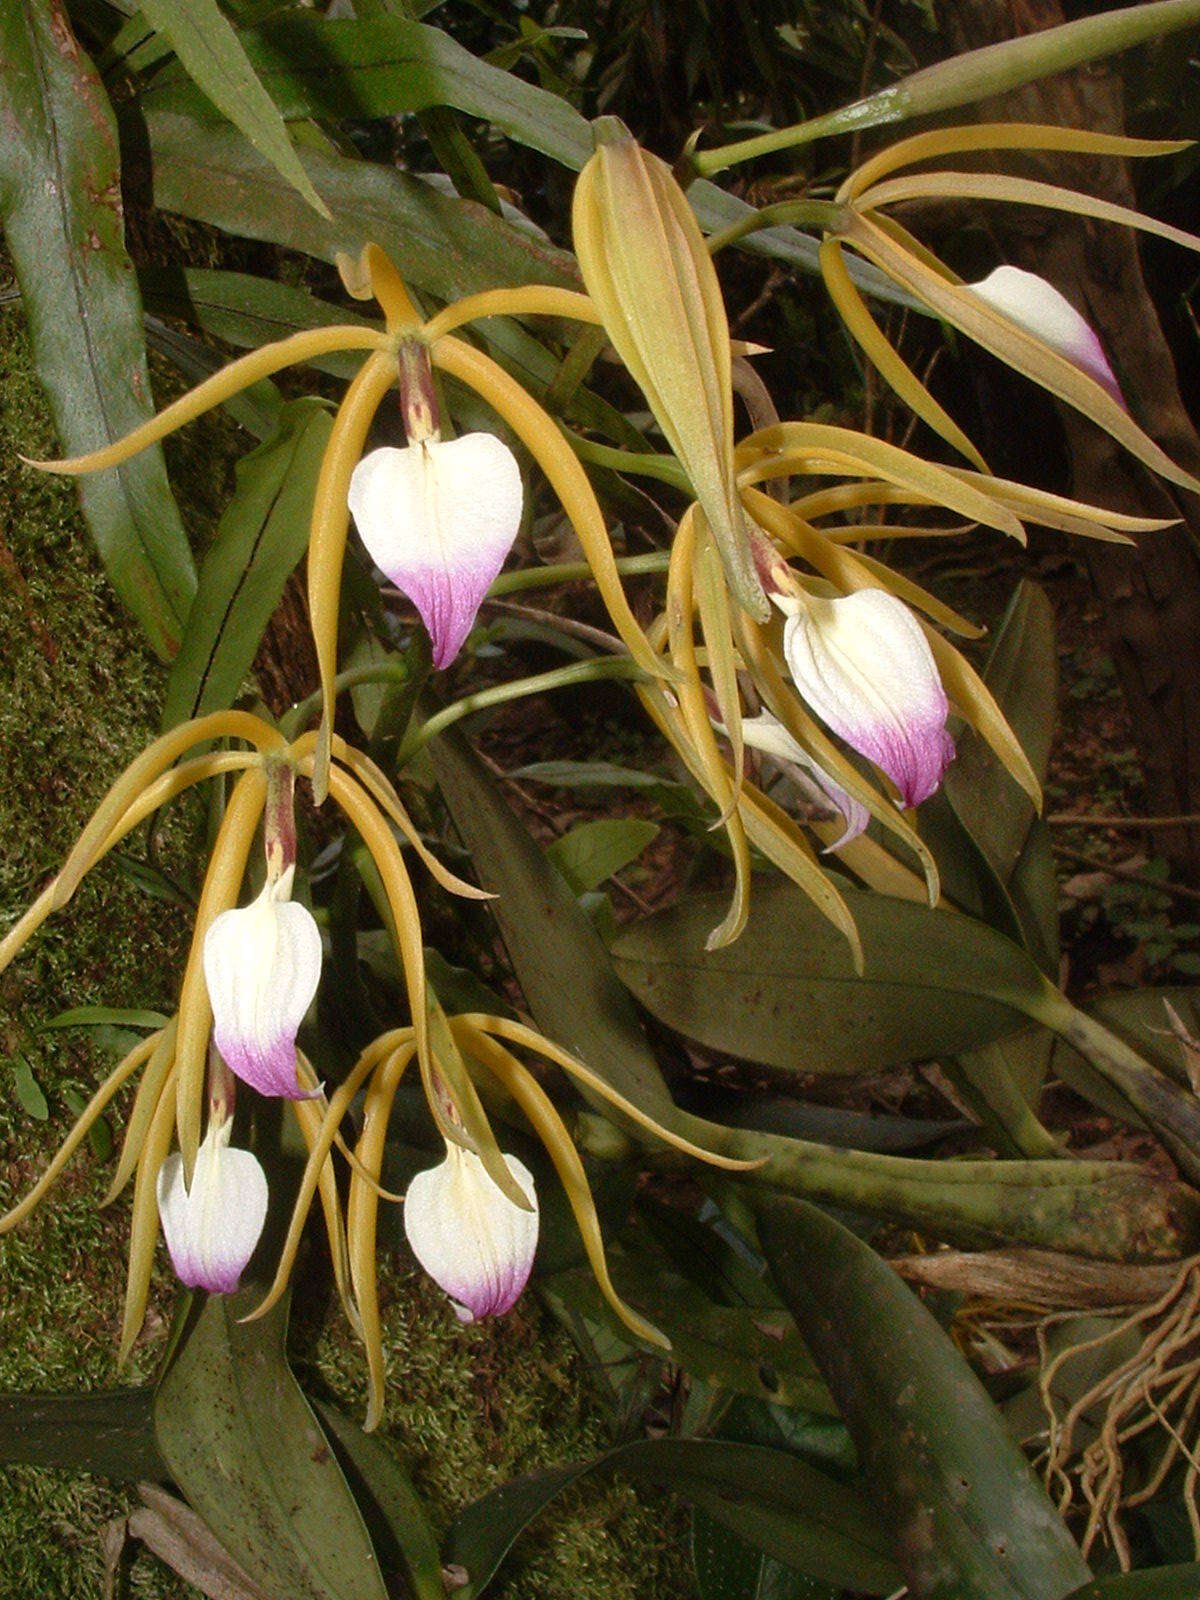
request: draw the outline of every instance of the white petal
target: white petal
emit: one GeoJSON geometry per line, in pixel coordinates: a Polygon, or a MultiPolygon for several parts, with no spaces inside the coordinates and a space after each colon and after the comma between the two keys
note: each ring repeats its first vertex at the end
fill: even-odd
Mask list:
{"type": "Polygon", "coordinates": [[[1124,407],[1125,402],[1097,334],[1084,318],[1058,289],[1038,275],[1010,265],[1002,265],[982,280],[966,287],[1022,329],[1040,339],[1099,383],[1124,407]]]}
{"type": "Polygon", "coordinates": [[[515,1155],[505,1154],[507,1166],[534,1209],[523,1211],[504,1195],[488,1175],[478,1155],[448,1143],[446,1160],[436,1167],[419,1173],[409,1185],[404,1206],[405,1231],[418,1262],[450,1297],[461,1320],[467,1321],[507,1312],[518,1299],[531,1271],[538,1235],[538,1212],[533,1177],[515,1155]]]}
{"type": "Polygon", "coordinates": [[[310,912],[297,902],[278,903],[269,885],[249,907],[225,911],[214,920],[204,939],[203,964],[214,1020],[214,1039],[230,1070],[265,1096],[304,1097],[297,1078],[295,1036],[319,984],[322,956],[321,935],[310,912]]]}
{"type": "Polygon", "coordinates": [[[935,791],[955,751],[945,726],[949,706],[928,643],[918,623],[904,604],[884,590],[868,589],[834,599],[811,597],[785,622],[784,655],[801,697],[832,730],[889,775],[908,807],[919,803],[935,791]]]}
{"type": "Polygon", "coordinates": [[[210,1129],[199,1148],[190,1192],[184,1186],[182,1156],[172,1153],[160,1169],[157,1186],[159,1211],[168,1248],[176,1274],[185,1285],[219,1293],[233,1293],[258,1241],[266,1218],[269,1188],[261,1166],[251,1152],[228,1147],[230,1124],[210,1129]]]}
{"type": "Polygon", "coordinates": [[[839,849],[861,835],[869,824],[870,816],[866,806],[851,796],[792,736],[773,714],[765,710],[751,718],[742,718],[743,741],[781,764],[810,800],[839,814],[845,824],[843,833],[835,842],[825,847],[827,853],[839,849]]]}
{"type": "Polygon", "coordinates": [[[489,433],[471,433],[456,439],[373,451],[358,463],[351,478],[349,505],[362,540],[374,561],[415,604],[431,636],[435,669],[452,662],[472,626],[482,598],[500,570],[519,530],[524,491],[516,458],[500,439],[489,433]]]}

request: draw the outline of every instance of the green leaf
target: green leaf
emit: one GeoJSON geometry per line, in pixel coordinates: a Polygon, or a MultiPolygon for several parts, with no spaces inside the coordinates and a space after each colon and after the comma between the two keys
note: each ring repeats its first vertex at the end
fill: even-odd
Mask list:
{"type": "Polygon", "coordinates": [[[212,102],[320,215],[328,219],[329,213],[298,158],[280,112],[256,74],[237,35],[214,0],[141,0],[141,10],[149,22],[173,47],[183,68],[212,102]]]}
{"type": "Polygon", "coordinates": [[[30,1394],[0,1396],[0,1462],[87,1472],[118,1481],[162,1480],[169,1474],[156,1445],[153,1422],[153,1391],[149,1388],[129,1388],[80,1394],[30,1394]]]}
{"type": "Polygon", "coordinates": [[[34,1075],[32,1068],[24,1056],[18,1055],[13,1058],[12,1066],[15,1094],[20,1105],[27,1115],[39,1121],[47,1121],[49,1114],[49,1108],[44,1094],[34,1075]]]}
{"type": "Polygon", "coordinates": [[[632,1441],[591,1462],[559,1467],[510,1482],[465,1508],[450,1531],[445,1552],[447,1562],[464,1566],[470,1582],[460,1591],[465,1600],[475,1600],[490,1582],[518,1535],[563,1490],[588,1475],[608,1476],[614,1472],[663,1487],[697,1505],[778,1560],[842,1588],[873,1595],[885,1595],[897,1588],[898,1574],[887,1555],[885,1539],[853,1487],[786,1452],[723,1440],[667,1438],[632,1441]]]}
{"type": "MultiPolygon", "coordinates": [[[[731,1307],[715,1305],[701,1289],[670,1267],[656,1266],[651,1258],[614,1255],[610,1265],[619,1294],[663,1331],[671,1341],[673,1361],[694,1378],[715,1384],[751,1398],[785,1406],[801,1405],[818,1413],[835,1414],[828,1392],[818,1376],[788,1311],[765,1307],[731,1307]]],[[[581,1266],[540,1281],[539,1288],[557,1314],[561,1305],[591,1323],[605,1322],[628,1342],[632,1339],[605,1304],[590,1269],[581,1266]]]]}
{"type": "MultiPolygon", "coordinates": [[[[542,1031],[565,1044],[648,1114],[671,1123],[676,1112],[667,1087],[646,1040],[632,1000],[612,969],[602,940],[566,884],[514,811],[470,744],[457,730],[447,729],[427,746],[445,805],[475,865],[480,884],[498,897],[489,903],[530,1011],[542,1031]]],[[[608,1113],[607,1102],[593,1102],[608,1113]]]]}
{"type": "Polygon", "coordinates": [[[1188,1563],[1100,1578],[1071,1593],[1065,1600],[1200,1600],[1200,1564],[1188,1563]]]}
{"type": "Polygon", "coordinates": [[[741,1540],[725,1526],[700,1510],[693,1511],[691,1545],[694,1572],[701,1600],[841,1600],[842,1591],[791,1570],[741,1540]]]}
{"type": "MultiPolygon", "coordinates": [[[[88,1132],[88,1142],[93,1153],[99,1161],[105,1161],[111,1156],[113,1145],[113,1136],[110,1124],[105,1118],[100,1117],[92,1124],[88,1132]]],[[[64,1098],[72,1116],[78,1118],[83,1115],[87,1105],[87,1099],[79,1089],[69,1085],[64,1091],[64,1098]]]]}
{"type": "MultiPolygon", "coordinates": [[[[0,217],[19,286],[37,368],[64,451],[71,456],[105,446],[147,420],[153,412],[136,282],[123,240],[117,134],[110,106],[93,68],[71,33],[63,9],[47,0],[18,0],[0,10],[0,217]]],[[[161,449],[157,444],[118,468],[79,479],[82,509],[112,584],[164,661],[174,654],[196,583],[192,559],[166,475],[161,449]]]]}
{"type": "Polygon", "coordinates": [[[258,1305],[262,1285],[245,1287],[235,1295],[210,1297],[191,1318],[157,1393],[153,1415],[158,1446],[172,1478],[230,1555],[251,1578],[279,1600],[387,1600],[379,1564],[354,1497],[285,1359],[286,1301],[253,1324],[238,1321],[258,1305]]]}
{"type": "Polygon", "coordinates": [[[380,1556],[384,1580],[390,1584],[398,1579],[406,1583],[415,1600],[446,1600],[438,1544],[423,1507],[403,1466],[377,1435],[368,1434],[336,1408],[318,1400],[317,1411],[327,1436],[336,1448],[380,1556]]]}
{"type": "Polygon", "coordinates": [[[237,463],[235,492],[226,507],[201,568],[199,584],[181,645],[169,677],[162,721],[165,730],[195,716],[230,706],[240,692],[266,627],[307,544],[312,501],[322,456],[333,424],[327,411],[315,400],[297,400],[283,407],[275,434],[237,463]]]}
{"type": "Polygon", "coordinates": [[[833,1393],[855,1442],[866,1483],[888,1528],[914,1600],[1060,1600],[1089,1579],[1088,1570],[1070,1535],[964,1357],[920,1302],[869,1246],[818,1209],[795,1199],[771,1198],[759,1202],[760,1236],[778,1283],[833,1393]]]}
{"type": "Polygon", "coordinates": [[[395,169],[317,150],[304,151],[305,166],[333,210],[330,222],[315,216],[277,172],[234,129],[206,123],[184,115],[157,111],[146,113],[156,205],[243,236],[279,244],[332,263],[339,250],[355,254],[372,239],[388,253],[411,288],[447,301],[500,285],[547,283],[578,287],[572,260],[566,253],[479,207],[443,194],[421,179],[395,169]]]}
{"type": "Polygon", "coordinates": [[[645,819],[631,818],[605,818],[578,824],[547,846],[546,854],[578,896],[596,889],[635,860],[658,834],[658,825],[645,819]]]}
{"type": "MultiPolygon", "coordinates": [[[[591,125],[563,98],[476,58],[441,30],[396,17],[330,20],[292,13],[240,33],[249,59],[287,118],[379,118],[444,105],[494,125],[515,140],[579,172],[595,149],[591,125]]],[[[743,241],[744,247],[813,273],[817,270],[817,242],[792,228],[767,229],[743,241]]],[[[718,232],[752,213],[751,206],[716,186],[702,181],[690,185],[689,198],[705,231],[718,232]]],[[[204,115],[193,89],[168,70],[141,92],[140,103],[154,119],[167,112],[204,115]]],[[[883,299],[908,301],[881,271],[856,261],[850,268],[860,286],[883,299]]],[[[336,213],[339,204],[324,175],[305,154],[308,172],[336,213]]]]}
{"type": "MultiPolygon", "coordinates": [[[[1018,586],[1000,624],[983,676],[1041,783],[1045,779],[1056,717],[1058,676],[1053,611],[1042,589],[1025,579],[1018,586]]],[[[947,771],[944,784],[950,803],[1002,883],[1008,884],[1036,817],[1031,799],[1002,766],[989,745],[973,730],[958,739],[956,758],[947,771]]]]}
{"type": "Polygon", "coordinates": [[[638,999],[661,1021],[710,1048],[795,1073],[872,1071],[940,1053],[953,1054],[1025,1027],[1024,1007],[1040,995],[1043,981],[1030,959],[1015,945],[974,919],[846,887],[842,891],[863,941],[864,971],[857,976],[845,941],[793,884],[778,881],[755,884],[745,935],[727,948],[705,951],[706,934],[720,914],[721,892],[685,895],[670,908],[622,929],[611,950],[616,970],[638,999]]]}
{"type": "MultiPolygon", "coordinates": [[[[367,319],[317,297],[302,288],[246,273],[214,269],[149,266],[139,269],[139,282],[147,309],[193,322],[204,333],[238,347],[253,348],[288,337],[299,330],[336,325],[367,325],[367,319]]],[[[342,378],[351,378],[362,364],[362,352],[335,353],[313,360],[312,367],[342,378]]]]}
{"type": "Polygon", "coordinates": [[[128,1028],[158,1029],[167,1025],[169,1018],[157,1010],[112,1007],[100,1005],[85,1005],[62,1011],[41,1025],[40,1031],[76,1027],[94,1027],[103,1025],[128,1028]]]}

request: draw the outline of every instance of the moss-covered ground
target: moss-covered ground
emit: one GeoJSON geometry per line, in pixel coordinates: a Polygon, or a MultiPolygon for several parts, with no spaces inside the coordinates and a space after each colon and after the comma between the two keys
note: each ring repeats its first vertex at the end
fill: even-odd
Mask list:
{"type": "MultiPolygon", "coordinates": [[[[5,928],[59,861],[105,786],[155,730],[164,674],[110,591],[69,487],[20,467],[16,452],[54,454],[51,428],[31,367],[18,308],[0,308],[0,917],[5,928]]],[[[573,1349],[531,1297],[505,1322],[460,1331],[442,1300],[396,1256],[387,1264],[385,1302],[390,1381],[387,1438],[403,1453],[440,1529],[467,1500],[516,1473],[601,1450],[608,1441],[573,1349]]],[[[30,1183],[71,1123],[71,1097],[90,1092],[113,1060],[111,1049],[77,1031],[44,1031],[45,1022],[66,1007],[87,1003],[163,1007],[177,984],[189,927],[186,910],[139,888],[126,868],[107,862],[0,981],[0,1204],[7,1205],[30,1183]],[[45,1118],[30,1092],[30,1078],[45,1098],[45,1118]]],[[[82,1389],[149,1377],[163,1345],[172,1301],[171,1279],[160,1258],[145,1333],[125,1374],[115,1370],[128,1204],[98,1210],[110,1166],[85,1150],[29,1223],[0,1241],[0,1391],[82,1389]]],[[[498,1600],[625,1600],[648,1592],[667,1600],[690,1594],[681,1515],[662,1503],[642,1506],[629,1487],[578,1490],[523,1540],[496,1590],[498,1600]]],[[[99,1600],[102,1584],[101,1529],[130,1504],[128,1492],[78,1474],[31,1468],[0,1469],[0,1600],[99,1600]]],[[[364,1377],[340,1322],[308,1319],[298,1353],[301,1373],[361,1415],[364,1377]]],[[[200,526],[218,500],[228,464],[216,448],[227,436],[220,424],[171,454],[189,520],[200,526]]],[[[128,1593],[148,1600],[173,1600],[195,1592],[144,1555],[131,1569],[128,1593]]],[[[168,828],[161,861],[170,875],[187,881],[195,864],[188,827],[168,828]]]]}

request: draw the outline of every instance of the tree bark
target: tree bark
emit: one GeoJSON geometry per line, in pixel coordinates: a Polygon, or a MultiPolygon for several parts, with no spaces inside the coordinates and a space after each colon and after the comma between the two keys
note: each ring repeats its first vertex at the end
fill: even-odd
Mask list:
{"type": "MultiPolygon", "coordinates": [[[[1180,518],[1177,526],[1137,537],[1136,549],[1088,543],[1084,552],[1095,591],[1103,602],[1107,637],[1141,757],[1150,809],[1159,815],[1200,812],[1200,499],[1155,478],[1105,434],[1067,407],[1060,407],[1076,496],[1135,514],[1180,518]]],[[[1060,213],[999,204],[989,208],[989,222],[1008,259],[1047,278],[1083,312],[1104,343],[1132,412],[1150,435],[1185,469],[1200,476],[1200,439],[1182,402],[1171,352],[1146,285],[1134,231],[1060,213]]],[[[979,119],[1040,122],[1114,133],[1125,132],[1122,80],[1110,66],[1100,63],[1062,74],[976,108],[979,119]]],[[[942,10],[946,41],[955,50],[973,48],[1063,22],[1060,0],[949,0],[942,10]]],[[[1055,155],[1004,156],[1004,166],[1134,207],[1136,201],[1127,161],[1055,155]]],[[[1177,871],[1200,883],[1200,826],[1155,834],[1177,871]]]]}

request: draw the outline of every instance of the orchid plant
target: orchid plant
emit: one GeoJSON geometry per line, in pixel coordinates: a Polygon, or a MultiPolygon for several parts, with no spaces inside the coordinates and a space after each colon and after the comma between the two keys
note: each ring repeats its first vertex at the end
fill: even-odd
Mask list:
{"type": "MultiPolygon", "coordinates": [[[[956,914],[918,808],[936,796],[964,737],[985,746],[1036,812],[1043,803],[1038,773],[988,683],[958,646],[983,631],[869,548],[893,539],[941,539],[965,522],[1023,543],[1026,523],[1116,543],[1166,526],[1000,477],[886,337],[861,290],[863,262],[908,303],[926,309],[1108,432],[1146,467],[1194,493],[1200,485],[1140,427],[1097,334],[1053,283],[1009,264],[967,284],[891,213],[946,199],[1040,206],[1146,230],[1195,251],[1200,237],[1085,194],[1016,176],[934,166],[955,156],[1051,150],[1104,158],[1168,155],[1184,145],[1007,121],[943,127],[892,143],[854,167],[830,199],[789,200],[705,230],[689,187],[720,155],[691,150],[674,170],[605,117],[575,183],[569,223],[581,288],[538,282],[466,293],[428,312],[380,243],[336,254],[343,289],[383,318],[307,328],[237,358],[114,443],[31,468],[86,480],[125,465],[176,430],[287,368],[332,359],[354,369],[331,421],[312,495],[305,586],[318,681],[312,694],[276,718],[260,706],[194,715],[158,737],[107,790],[58,873],[0,942],[0,972],[122,840],[189,790],[212,786],[215,827],[174,1014],[126,1054],[93,1095],[41,1177],[0,1219],[0,1233],[24,1222],[125,1087],[136,1083],[108,1201],[133,1184],[122,1359],[144,1325],[160,1228],[179,1283],[214,1296],[234,1294],[246,1275],[264,1289],[246,1321],[266,1315],[286,1295],[314,1203],[319,1202],[337,1296],[366,1357],[368,1430],[384,1417],[387,1380],[379,1285],[379,1207],[400,1204],[411,1252],[463,1322],[509,1313],[534,1270],[541,1201],[531,1166],[501,1145],[498,1122],[532,1134],[561,1180],[598,1293],[632,1339],[662,1350],[670,1340],[617,1289],[580,1143],[544,1080],[557,1072],[657,1167],[738,1182],[733,1196],[788,1190],[879,1212],[898,1196],[917,1225],[938,1213],[928,1174],[793,1139],[707,1122],[656,1091],[619,1087],[594,1046],[497,1010],[444,1006],[427,952],[412,859],[458,903],[494,897],[446,864],[403,798],[412,762],[452,722],[480,705],[596,678],[622,679],[704,798],[706,826],[724,832],[731,892],[705,938],[713,956],[745,936],[764,863],[791,882],[863,971],[864,941],[854,909],[864,894],[956,914]],[[723,252],[756,232],[791,223],[817,230],[819,275],[850,336],[899,397],[957,458],[949,463],[818,418],[783,419],[753,365],[760,348],[732,337],[719,271],[723,252]],[[504,682],[433,712],[419,698],[427,677],[450,670],[470,641],[486,599],[523,573],[503,573],[544,478],[575,535],[612,632],[579,623],[597,654],[572,668],[504,682]],[[329,950],[297,803],[360,841],[367,881],[402,979],[403,1009],[340,1070],[305,1029],[330,987],[329,950]],[[640,393],[665,449],[618,448],[574,432],[483,344],[491,319],[532,319],[571,329],[588,363],[608,350],[640,393]],[[373,568],[413,609],[428,647],[406,666],[404,716],[393,740],[362,747],[339,731],[338,697],[395,669],[346,660],[341,629],[352,528],[373,568]],[[684,497],[663,550],[623,557],[588,467],[666,483],[684,497]],[[405,1074],[414,1063],[440,1159],[395,1193],[384,1185],[388,1137],[405,1074]],[[291,1117],[307,1152],[294,1184],[279,1177],[266,1102],[291,1117]],[[405,443],[373,445],[377,417],[395,402],[405,443]],[[271,1261],[260,1248],[270,1213],[285,1225],[271,1261]],[[735,395],[746,401],[750,431],[735,427],[735,395]]],[[[1192,1097],[1035,973],[1034,988],[1001,999],[1069,1040],[1163,1138],[1185,1179],[1200,1178],[1200,1115],[1192,1097]]],[[[1192,1202],[1162,1179],[1144,1233],[1161,1252],[1188,1228],[1192,1202]]],[[[1046,1242],[1043,1215],[1005,1218],[1021,1242],[1046,1242]]]]}
{"type": "MultiPolygon", "coordinates": [[[[448,1155],[409,1188],[404,1223],[417,1258],[466,1318],[508,1311],[528,1277],[537,1236],[537,1203],[528,1169],[500,1151],[474,1082],[480,1068],[516,1097],[558,1166],[600,1285],[625,1324],[654,1341],[658,1336],[611,1288],[583,1168],[553,1103],[502,1040],[554,1062],[663,1142],[719,1167],[744,1171],[762,1164],[708,1151],[664,1128],[550,1039],[497,1017],[444,1017],[427,981],[416,897],[393,826],[451,894],[487,898],[432,857],[386,773],[335,733],[339,586],[351,518],[374,564],[412,601],[428,633],[435,672],[454,662],[519,532],[524,494],[517,457],[491,432],[445,439],[435,373],[471,387],[532,453],[571,519],[648,713],[720,811],[736,873],[733,900],[709,947],[736,940],[747,920],[753,846],[793,880],[858,950],[856,923],[808,838],[809,830],[869,887],[939,903],[938,864],[906,814],[936,791],[954,754],[950,709],[978,731],[1037,804],[1040,790],[1025,755],[982,679],[940,630],[974,637],[974,625],[854,545],[872,535],[870,524],[828,522],[854,507],[899,503],[955,513],[1022,540],[1022,517],[1108,540],[1160,526],[998,479],[878,332],[845,269],[849,244],[958,326],[1104,426],[1150,465],[1197,489],[1132,420],[1094,333],[1050,283],[1008,267],[965,289],[901,230],[879,218],[885,202],[957,192],[1087,210],[1087,197],[1008,179],[984,186],[968,174],[888,178],[910,164],[960,150],[1047,147],[1144,157],[1182,146],[1052,129],[990,124],[905,139],[852,174],[829,209],[821,270],[853,334],[902,396],[973,465],[940,467],[861,433],[820,423],[768,421],[738,443],[732,425],[734,352],[712,253],[674,176],[619,129],[604,128],[576,187],[572,228],[587,294],[547,286],[485,291],[423,318],[388,257],[374,244],[339,265],[349,293],[379,302],[386,331],[344,325],[298,334],[235,361],[116,444],[82,457],[31,464],[71,476],[105,471],[272,372],[322,353],[366,352],[335,417],[313,501],[307,595],[321,679],[319,728],[284,730],[245,712],[216,713],[163,735],[108,792],[60,873],[0,946],[0,970],[125,834],[192,785],[238,773],[209,864],[175,1019],[123,1060],[96,1093],[35,1190],[0,1222],[9,1228],[29,1213],[125,1081],[143,1069],[111,1195],[136,1178],[123,1351],[141,1328],[159,1218],[180,1281],[218,1293],[236,1288],[266,1219],[266,1179],[252,1152],[230,1146],[235,1082],[290,1102],[311,1153],[267,1309],[284,1289],[310,1202],[319,1191],[338,1288],[371,1368],[371,1422],[381,1415],[383,1384],[373,1245],[388,1104],[413,1058],[448,1155]],[[640,387],[696,500],[681,516],[670,551],[663,613],[646,629],[633,614],[596,494],[561,428],[526,390],[458,332],[486,316],[558,316],[601,328],[640,387]],[[310,910],[292,897],[296,873],[295,780],[337,805],[367,845],[383,883],[412,1021],[372,1043],[330,1098],[295,1043],[320,982],[323,940],[310,910]],[[747,746],[801,771],[818,797],[815,817],[789,817],[747,774],[747,746]],[[408,444],[364,451],[375,412],[396,386],[408,444]],[[254,837],[261,826],[266,858],[262,888],[239,909],[254,837]],[[924,883],[864,830],[870,817],[915,855],[924,883]],[[360,1088],[367,1096],[358,1147],[345,1145],[339,1127],[360,1088]],[[331,1164],[335,1141],[352,1168],[346,1219],[331,1164]],[[793,499],[758,486],[833,478],[793,499]],[[217,738],[250,747],[180,760],[217,738]]],[[[1200,238],[1121,214],[1196,250],[1200,238]]]]}

